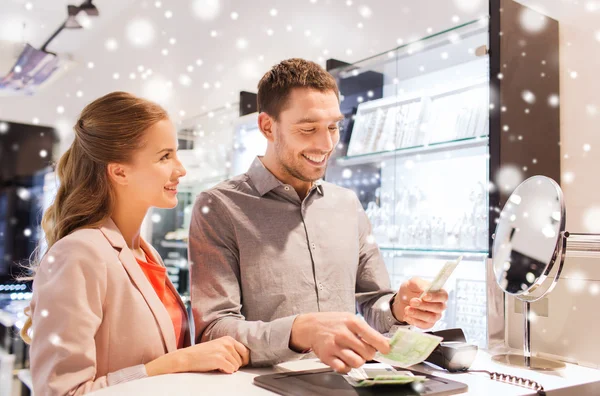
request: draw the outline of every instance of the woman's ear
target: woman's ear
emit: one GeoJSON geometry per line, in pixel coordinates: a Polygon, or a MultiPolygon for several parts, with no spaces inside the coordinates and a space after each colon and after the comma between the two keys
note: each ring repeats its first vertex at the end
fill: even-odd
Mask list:
{"type": "Polygon", "coordinates": [[[261,132],[265,137],[268,141],[273,142],[274,140],[273,128],[274,126],[274,121],[271,116],[264,112],[261,112],[258,117],[258,125],[261,132]]]}
{"type": "Polygon", "coordinates": [[[127,175],[128,173],[126,168],[124,165],[116,163],[109,163],[107,166],[107,172],[110,180],[119,185],[127,185],[129,181],[127,175]]]}

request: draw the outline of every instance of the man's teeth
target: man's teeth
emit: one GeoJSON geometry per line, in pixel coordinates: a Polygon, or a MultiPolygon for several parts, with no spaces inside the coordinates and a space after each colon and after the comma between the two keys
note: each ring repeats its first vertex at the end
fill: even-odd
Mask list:
{"type": "Polygon", "coordinates": [[[304,157],[314,162],[318,163],[322,162],[325,158],[325,156],[324,155],[320,156],[309,155],[303,154],[304,157]]]}
{"type": "Polygon", "coordinates": [[[174,187],[165,187],[165,189],[173,191],[177,189],[174,187]]]}

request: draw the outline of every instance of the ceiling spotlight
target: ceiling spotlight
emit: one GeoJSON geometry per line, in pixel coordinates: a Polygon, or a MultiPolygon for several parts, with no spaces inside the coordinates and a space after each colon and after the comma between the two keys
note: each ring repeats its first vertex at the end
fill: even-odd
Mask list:
{"type": "Polygon", "coordinates": [[[79,11],[84,11],[87,15],[92,16],[98,16],[99,12],[96,6],[92,4],[92,0],[85,0],[79,7],[79,11]]]}
{"type": "Polygon", "coordinates": [[[72,5],[68,5],[67,8],[68,14],[67,18],[59,27],[41,47],[41,51],[47,52],[46,49],[52,40],[64,29],[78,29],[83,28],[84,22],[80,23],[76,18],[79,13],[83,11],[87,16],[98,16],[99,12],[96,6],[91,2],[94,0],[86,0],[78,6],[72,5]]]}
{"type": "Polygon", "coordinates": [[[82,26],[76,19],[76,15],[80,12],[79,7],[72,5],[68,5],[68,15],[67,19],[64,23],[64,28],[73,29],[77,29],[82,28],[82,26]]]}

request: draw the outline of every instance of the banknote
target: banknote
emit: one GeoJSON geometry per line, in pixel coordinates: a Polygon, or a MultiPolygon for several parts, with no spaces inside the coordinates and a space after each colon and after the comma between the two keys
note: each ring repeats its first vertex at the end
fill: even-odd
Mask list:
{"type": "Polygon", "coordinates": [[[387,354],[376,353],[374,360],[391,365],[395,367],[408,367],[422,362],[430,355],[444,338],[404,328],[399,328],[390,340],[391,351],[387,354]]]}
{"type": "Polygon", "coordinates": [[[427,289],[421,294],[420,298],[423,298],[424,295],[429,292],[436,292],[441,290],[446,282],[450,277],[464,256],[460,256],[458,259],[446,262],[435,278],[427,289]]]}
{"type": "Polygon", "coordinates": [[[428,379],[424,376],[416,376],[397,376],[381,377],[377,377],[373,379],[359,380],[355,380],[350,377],[345,377],[350,384],[355,387],[367,387],[379,385],[403,385],[419,383],[426,381],[428,379]]]}
{"type": "Polygon", "coordinates": [[[403,385],[421,383],[428,379],[424,376],[417,376],[409,371],[398,371],[391,368],[385,369],[373,370],[362,368],[353,369],[344,377],[353,387],[367,387],[379,385],[403,385]]]}

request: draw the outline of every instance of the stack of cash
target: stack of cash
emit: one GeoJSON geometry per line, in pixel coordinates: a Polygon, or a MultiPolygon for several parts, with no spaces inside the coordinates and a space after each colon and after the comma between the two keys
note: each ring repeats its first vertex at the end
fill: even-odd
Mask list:
{"type": "Polygon", "coordinates": [[[365,387],[379,385],[405,385],[409,384],[416,386],[427,380],[425,376],[414,375],[411,371],[398,371],[392,367],[400,367],[405,368],[420,363],[426,359],[444,338],[404,328],[399,328],[394,334],[390,340],[391,352],[385,355],[377,353],[374,359],[384,365],[379,364],[371,365],[367,364],[360,368],[351,370],[344,378],[354,387],[365,387]]]}
{"type": "Polygon", "coordinates": [[[398,371],[391,369],[377,369],[359,368],[357,369],[353,369],[344,377],[353,387],[366,387],[378,385],[404,385],[424,382],[428,379],[424,376],[415,376],[411,371],[398,371]]]}

